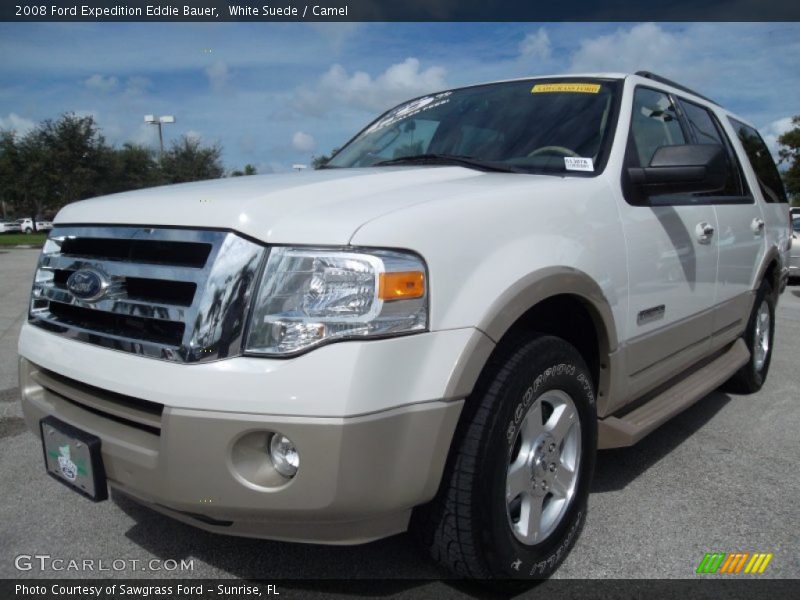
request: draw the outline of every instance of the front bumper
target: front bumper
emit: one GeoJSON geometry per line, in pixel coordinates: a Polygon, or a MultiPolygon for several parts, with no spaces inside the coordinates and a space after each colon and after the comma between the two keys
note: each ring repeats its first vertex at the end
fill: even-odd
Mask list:
{"type": "MultiPolygon", "coordinates": [[[[384,363],[382,374],[369,385],[359,385],[358,372],[334,370],[340,364],[334,359],[328,367],[314,361],[322,370],[292,378],[297,399],[320,393],[320,381],[336,394],[341,378],[348,384],[350,405],[366,403],[361,394],[374,394],[375,411],[345,416],[285,415],[271,399],[283,392],[281,372],[325,349],[288,361],[236,358],[203,365],[177,365],[115,352],[60,338],[26,324],[20,340],[20,383],[23,410],[28,426],[37,432],[39,419],[49,414],[101,438],[103,463],[111,487],[176,518],[208,530],[237,535],[319,543],[362,543],[397,533],[406,529],[412,507],[430,500],[436,493],[463,402],[458,396],[446,400],[421,397],[414,380],[427,377],[423,368],[414,375],[404,371],[403,362],[417,363],[419,356],[397,354],[395,362],[384,363]],[[294,479],[286,480],[275,472],[265,451],[270,432],[280,432],[294,441],[300,456],[300,467],[294,479]],[[263,411],[241,411],[242,406],[253,406],[255,391],[246,389],[245,399],[220,395],[220,382],[207,375],[211,372],[231,383],[240,378],[257,387],[263,411]],[[154,416],[152,390],[159,385],[164,390],[161,414],[154,416]],[[392,399],[399,389],[405,392],[406,404],[382,406],[380,400],[392,399]],[[101,370],[109,361],[120,360],[113,374],[101,370]],[[254,378],[252,361],[261,362],[260,378],[254,378]],[[213,384],[212,389],[199,389],[197,379],[213,384]],[[146,399],[147,411],[135,404],[146,399]],[[98,385],[103,377],[114,385],[98,385]],[[159,377],[160,368],[170,376],[159,377]],[[129,394],[135,388],[145,394],[129,394]],[[207,406],[215,398],[215,408],[207,406]]],[[[429,334],[376,342],[372,354],[409,349],[405,345],[416,337],[420,353],[425,345],[445,343],[429,334]]],[[[458,371],[459,358],[449,365],[449,372],[458,371]]],[[[347,342],[337,350],[350,353],[347,342]]]]}

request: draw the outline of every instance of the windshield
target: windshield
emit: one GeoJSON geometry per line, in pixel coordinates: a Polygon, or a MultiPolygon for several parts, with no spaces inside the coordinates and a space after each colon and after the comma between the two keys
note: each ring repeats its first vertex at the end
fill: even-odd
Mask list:
{"type": "Polygon", "coordinates": [[[327,167],[368,167],[383,164],[418,164],[409,159],[418,156],[432,162],[445,157],[467,158],[516,171],[559,174],[572,170],[589,174],[600,170],[609,149],[610,124],[614,121],[620,82],[608,80],[559,79],[555,80],[529,80],[485,85],[448,91],[412,100],[387,112],[355,137],[328,162],[327,167]]]}
{"type": "Polygon", "coordinates": [[[793,221],[793,228],[794,232],[800,233],[800,218],[795,218],[793,221]]]}

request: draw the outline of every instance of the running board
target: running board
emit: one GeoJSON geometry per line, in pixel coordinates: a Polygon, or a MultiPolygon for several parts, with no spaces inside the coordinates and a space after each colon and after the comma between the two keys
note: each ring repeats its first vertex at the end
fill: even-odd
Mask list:
{"type": "Polygon", "coordinates": [[[605,449],[632,446],[661,425],[717,388],[730,378],[735,372],[749,360],[750,353],[741,337],[725,353],[637,408],[621,417],[612,416],[598,421],[598,448],[605,449]]]}

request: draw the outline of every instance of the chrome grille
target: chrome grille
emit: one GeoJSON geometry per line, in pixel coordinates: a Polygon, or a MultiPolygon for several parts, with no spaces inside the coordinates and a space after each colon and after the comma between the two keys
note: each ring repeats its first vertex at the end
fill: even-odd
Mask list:
{"type": "Polygon", "coordinates": [[[58,334],[85,342],[149,357],[178,362],[201,362],[240,354],[247,311],[266,248],[230,232],[165,228],[94,226],[60,226],[53,229],[40,257],[33,288],[29,318],[31,323],[58,334]],[[70,277],[79,272],[81,276],[91,271],[93,278],[102,283],[97,294],[88,299],[82,298],[79,288],[70,285],[70,277]]]}

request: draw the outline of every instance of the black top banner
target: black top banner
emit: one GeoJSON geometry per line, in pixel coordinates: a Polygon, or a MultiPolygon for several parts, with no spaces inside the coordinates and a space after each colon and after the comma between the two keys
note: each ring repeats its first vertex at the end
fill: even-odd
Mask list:
{"type": "Polygon", "coordinates": [[[567,2],[547,0],[275,0],[148,0],[18,0],[3,2],[0,8],[0,21],[42,22],[65,21],[97,22],[102,21],[187,21],[239,21],[262,22],[313,21],[466,21],[511,22],[522,21],[744,21],[800,21],[800,2],[796,0],[673,0],[666,2],[642,2],[638,0],[571,0],[567,2]]]}

